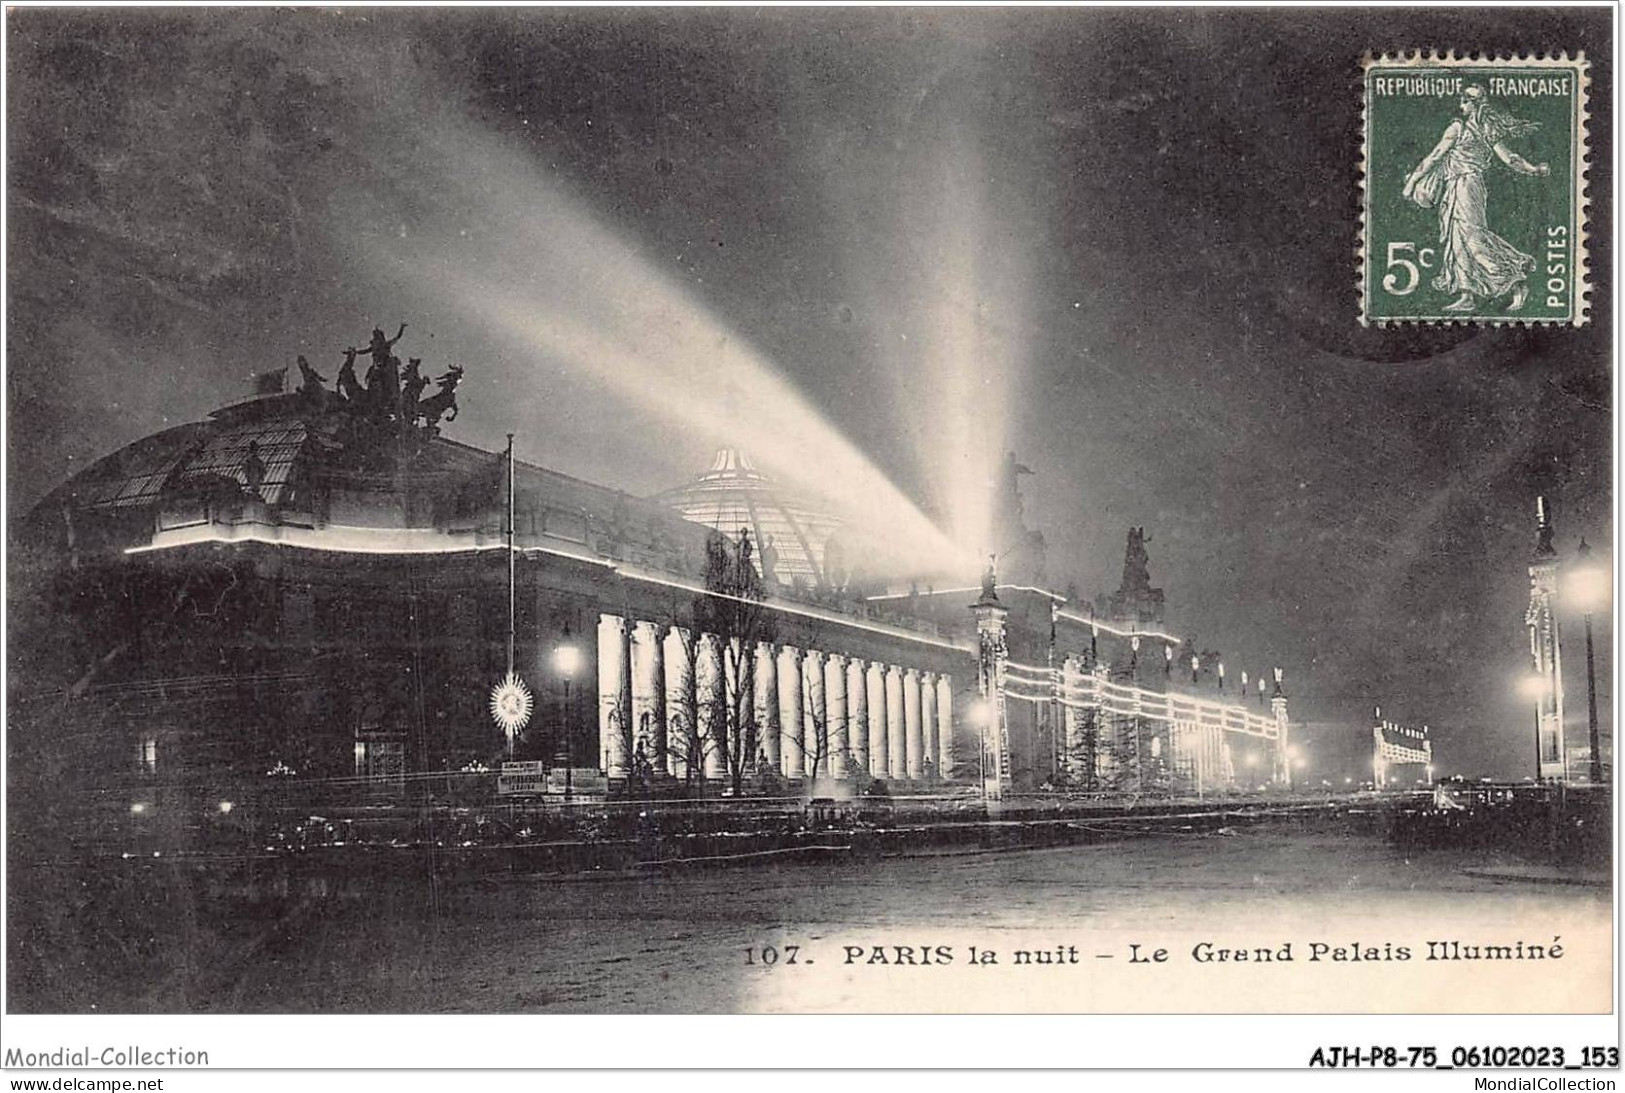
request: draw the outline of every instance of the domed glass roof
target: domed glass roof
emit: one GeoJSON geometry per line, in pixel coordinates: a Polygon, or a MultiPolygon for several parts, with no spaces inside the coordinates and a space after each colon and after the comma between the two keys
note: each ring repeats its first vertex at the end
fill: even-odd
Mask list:
{"type": "Polygon", "coordinates": [[[686,485],[658,494],[652,499],[673,508],[689,520],[735,538],[743,527],[749,529],[758,548],[754,556],[765,578],[784,584],[803,583],[812,587],[844,584],[846,566],[839,545],[831,543],[843,526],[842,520],[791,497],[754,467],[746,455],[733,447],[720,448],[709,470],[686,485]]]}

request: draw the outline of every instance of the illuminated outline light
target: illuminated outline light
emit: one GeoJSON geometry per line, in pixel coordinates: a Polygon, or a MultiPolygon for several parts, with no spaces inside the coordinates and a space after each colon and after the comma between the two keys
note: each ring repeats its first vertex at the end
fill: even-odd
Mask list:
{"type": "MultiPolygon", "coordinates": [[[[445,540],[445,533],[423,529],[381,529],[345,527],[337,534],[341,542],[313,541],[317,535],[332,537],[334,528],[323,529],[279,528],[284,534],[272,536],[252,527],[243,534],[223,535],[216,531],[193,528],[158,533],[153,543],[125,548],[124,554],[136,554],[195,545],[252,543],[338,553],[433,555],[508,550],[506,543],[480,543],[476,541],[455,545],[430,545],[430,539],[445,540]]],[[[900,628],[855,620],[835,612],[798,605],[770,597],[760,602],[778,611],[903,640],[974,655],[977,646],[968,642],[953,642],[900,628]]],[[[707,590],[696,584],[665,577],[637,567],[620,565],[603,559],[551,547],[515,545],[512,549],[521,554],[546,554],[597,566],[631,579],[739,602],[758,602],[707,590]]]]}
{"type": "MultiPolygon", "coordinates": [[[[907,599],[912,597],[981,593],[981,586],[970,587],[942,589],[931,589],[924,592],[889,593],[864,597],[867,602],[907,599]]],[[[1058,603],[1068,603],[1067,598],[1048,590],[1036,587],[1011,584],[996,584],[995,591],[1014,591],[1029,592],[1047,597],[1058,603]]]]}
{"type": "Polygon", "coordinates": [[[1378,752],[1381,759],[1388,764],[1427,765],[1432,762],[1431,752],[1393,744],[1383,740],[1379,745],[1378,752]]]}
{"type": "MultiPolygon", "coordinates": [[[[1207,700],[1175,692],[1156,692],[1103,680],[1091,674],[1075,673],[1076,682],[1064,679],[1062,670],[1007,661],[1002,664],[1005,669],[1045,677],[1041,680],[1015,678],[1010,681],[1016,685],[1035,686],[1058,683],[1062,691],[1094,695],[1103,691],[1116,693],[1115,697],[1132,699],[1137,695],[1142,703],[1148,695],[1155,704],[1173,707],[1186,707],[1218,713],[1223,718],[1240,718],[1270,725],[1274,724],[1273,718],[1253,714],[1241,706],[1207,700]]],[[[1094,703],[1084,703],[1085,707],[1093,709],[1094,703]]]]}
{"type": "Polygon", "coordinates": [[[1024,665],[1019,663],[1006,660],[1002,665],[1005,670],[1042,676],[1046,678],[1053,678],[1059,670],[1046,667],[1024,665]]]}
{"type": "Polygon", "coordinates": [[[1081,692],[1084,697],[1071,697],[1058,693],[1036,695],[1023,693],[1007,688],[1002,692],[1008,697],[1035,704],[1057,703],[1068,708],[1083,710],[1101,710],[1117,716],[1139,717],[1174,724],[1191,724],[1201,727],[1217,727],[1223,730],[1268,739],[1277,739],[1280,728],[1273,719],[1253,714],[1240,707],[1220,704],[1171,693],[1155,692],[1090,678],[1084,686],[1064,688],[1074,693],[1081,692]]]}
{"type": "Polygon", "coordinates": [[[1096,619],[1080,615],[1072,611],[1056,610],[1057,617],[1080,623],[1113,634],[1126,637],[1150,637],[1181,645],[1184,639],[1172,634],[1157,630],[1125,630],[1111,626],[1096,619]]]}
{"type": "MultiPolygon", "coordinates": [[[[834,612],[790,603],[773,598],[765,598],[761,603],[782,612],[820,620],[834,624],[969,654],[976,653],[976,646],[968,642],[954,642],[894,627],[851,619],[834,612]]],[[[712,591],[695,584],[658,575],[646,570],[611,565],[610,567],[628,578],[736,602],[751,604],[759,602],[725,593],[712,591]]]]}
{"type": "MultiPolygon", "coordinates": [[[[1158,639],[1175,644],[1183,644],[1184,638],[1159,630],[1125,630],[1075,612],[1062,610],[1057,607],[1055,613],[1057,617],[1084,624],[1098,630],[1125,637],[1146,637],[1158,639]]],[[[925,592],[890,593],[866,597],[868,602],[905,599],[921,596],[980,593],[981,587],[972,587],[932,590],[925,592]]],[[[1067,598],[1051,591],[1037,587],[1009,584],[997,584],[994,589],[999,590],[1028,592],[1047,597],[1057,605],[1068,603],[1067,598]]]]}
{"type": "MultiPolygon", "coordinates": [[[[254,543],[337,553],[429,555],[506,550],[505,542],[482,543],[472,536],[465,542],[446,545],[447,533],[429,529],[372,528],[347,526],[312,529],[278,526],[276,534],[268,534],[262,525],[250,526],[242,533],[224,534],[212,529],[219,525],[201,525],[197,527],[158,532],[150,544],[125,548],[124,553],[135,554],[193,545],[254,543]]],[[[614,570],[614,564],[597,557],[552,547],[532,546],[522,548],[515,546],[516,551],[544,553],[614,570]]]]}

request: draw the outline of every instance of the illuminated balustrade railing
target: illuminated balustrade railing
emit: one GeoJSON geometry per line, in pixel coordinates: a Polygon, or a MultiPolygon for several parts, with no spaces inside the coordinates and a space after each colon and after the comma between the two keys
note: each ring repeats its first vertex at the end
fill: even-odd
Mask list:
{"type": "Polygon", "coordinates": [[[1101,711],[1111,715],[1188,725],[1198,728],[1215,727],[1227,732],[1275,740],[1280,730],[1274,718],[1251,713],[1242,707],[1202,699],[1180,693],[1151,691],[1129,684],[1115,683],[1092,674],[1079,675],[1062,670],[1005,662],[1005,697],[1032,703],[1055,702],[1066,708],[1101,711]]]}

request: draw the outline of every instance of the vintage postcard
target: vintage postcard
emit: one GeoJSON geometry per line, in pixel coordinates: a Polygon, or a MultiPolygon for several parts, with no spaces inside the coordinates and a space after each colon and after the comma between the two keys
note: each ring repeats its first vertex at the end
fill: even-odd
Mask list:
{"type": "Polygon", "coordinates": [[[1048,1035],[998,1065],[1613,1067],[1613,317],[1606,254],[1612,222],[1612,13],[1603,8],[1380,10],[1109,8],[62,8],[7,8],[7,539],[4,1066],[24,1072],[300,1066],[949,1065],[896,1047],[942,1040],[867,1023],[826,1058],[751,1034],[695,1057],[659,1023],[590,1051],[570,1015],[840,1015],[1068,1015],[1095,1045],[1085,1060],[1048,1035]],[[1252,1036],[1170,1036],[1221,1018],[1326,1017],[1252,1036]]]}

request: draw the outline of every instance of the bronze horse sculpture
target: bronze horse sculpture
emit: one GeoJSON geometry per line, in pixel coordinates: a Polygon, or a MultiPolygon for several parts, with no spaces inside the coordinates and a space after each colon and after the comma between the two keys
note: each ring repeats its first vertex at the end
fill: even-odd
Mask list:
{"type": "Polygon", "coordinates": [[[417,403],[416,414],[422,416],[430,428],[437,426],[444,414],[446,422],[455,421],[458,410],[455,392],[465,370],[459,365],[452,365],[447,373],[438,378],[436,382],[439,389],[437,393],[417,403]]]}

